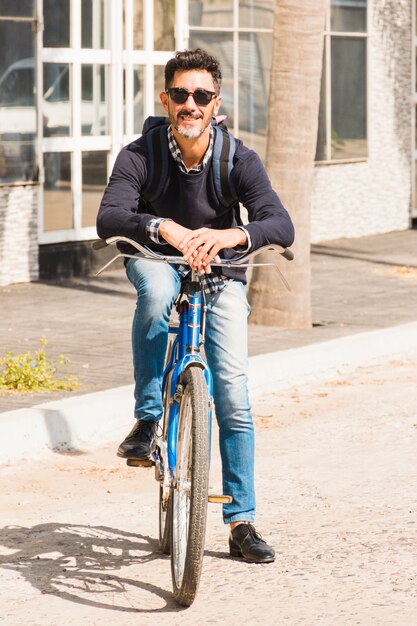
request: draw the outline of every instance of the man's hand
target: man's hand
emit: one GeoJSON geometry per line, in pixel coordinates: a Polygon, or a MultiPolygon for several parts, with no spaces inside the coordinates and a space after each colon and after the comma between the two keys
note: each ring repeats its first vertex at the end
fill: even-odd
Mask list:
{"type": "Polygon", "coordinates": [[[224,248],[232,248],[238,245],[247,245],[247,238],[245,233],[242,229],[236,228],[220,230],[215,229],[203,228],[194,231],[184,227],[177,223],[171,220],[164,220],[159,227],[159,236],[172,246],[179,250],[192,269],[196,270],[202,273],[211,273],[210,261],[220,262],[219,251],[224,248]]]}
{"type": "MultiPolygon", "coordinates": [[[[192,235],[193,231],[180,225],[172,220],[165,220],[160,224],[158,234],[162,238],[169,244],[181,252],[184,252],[180,246],[181,243],[187,236],[192,235]]],[[[210,273],[211,271],[210,266],[206,267],[201,264],[198,266],[193,262],[194,258],[198,253],[196,249],[193,254],[186,258],[187,261],[192,268],[204,273],[210,273]]]]}
{"type": "Polygon", "coordinates": [[[205,228],[202,228],[197,230],[188,232],[179,243],[179,249],[192,268],[206,273],[210,273],[210,261],[221,262],[217,252],[225,248],[233,248],[239,245],[243,245],[247,244],[247,237],[244,231],[239,228],[234,228],[221,230],[205,228]]]}
{"type": "Polygon", "coordinates": [[[177,249],[182,252],[180,245],[181,241],[189,234],[193,232],[189,229],[184,227],[177,223],[172,220],[165,220],[159,225],[158,235],[163,239],[169,244],[177,249]]]}

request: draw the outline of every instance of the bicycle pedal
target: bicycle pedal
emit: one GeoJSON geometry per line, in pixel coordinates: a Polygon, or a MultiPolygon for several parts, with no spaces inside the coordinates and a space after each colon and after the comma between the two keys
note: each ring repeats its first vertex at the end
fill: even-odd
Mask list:
{"type": "Polygon", "coordinates": [[[133,467],[150,467],[155,466],[155,462],[151,460],[129,459],[127,459],[126,462],[127,465],[133,467]]]}
{"type": "Polygon", "coordinates": [[[208,502],[214,503],[227,504],[231,504],[233,500],[232,496],[220,494],[209,494],[208,497],[208,502]]]}

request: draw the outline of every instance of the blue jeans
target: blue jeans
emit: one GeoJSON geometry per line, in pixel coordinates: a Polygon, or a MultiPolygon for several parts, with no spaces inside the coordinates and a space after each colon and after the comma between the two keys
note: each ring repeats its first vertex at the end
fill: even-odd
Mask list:
{"type": "MultiPolygon", "coordinates": [[[[207,360],[213,375],[213,392],[218,424],[223,478],[223,493],[232,496],[234,502],[223,506],[224,523],[240,520],[255,521],[254,464],[254,432],[247,387],[247,318],[249,311],[244,284],[231,280],[222,291],[207,297],[208,312],[207,316],[205,349],[207,360]]],[[[168,338],[168,327],[171,309],[181,287],[181,278],[175,267],[150,261],[129,259],[126,266],[127,276],[138,292],[136,309],[133,322],[132,336],[135,382],[135,416],[139,419],[158,421],[162,415],[162,382],[164,361],[168,338]]]]}

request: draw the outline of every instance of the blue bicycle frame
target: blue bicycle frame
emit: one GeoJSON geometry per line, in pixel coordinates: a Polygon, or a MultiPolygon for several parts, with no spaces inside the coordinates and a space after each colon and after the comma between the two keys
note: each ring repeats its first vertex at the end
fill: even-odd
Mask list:
{"type": "Polygon", "coordinates": [[[204,294],[200,278],[197,273],[192,272],[191,281],[187,282],[188,288],[186,294],[182,291],[177,306],[179,314],[179,327],[170,325],[169,333],[176,335],[174,340],[170,357],[165,369],[163,379],[163,391],[169,382],[169,405],[167,445],[168,451],[168,469],[172,478],[176,467],[176,450],[178,429],[179,407],[179,399],[182,391],[181,380],[184,371],[192,365],[197,365],[204,370],[208,391],[209,400],[208,413],[210,438],[211,442],[211,434],[213,403],[213,390],[212,375],[207,363],[200,353],[204,341],[206,308],[204,294]]]}

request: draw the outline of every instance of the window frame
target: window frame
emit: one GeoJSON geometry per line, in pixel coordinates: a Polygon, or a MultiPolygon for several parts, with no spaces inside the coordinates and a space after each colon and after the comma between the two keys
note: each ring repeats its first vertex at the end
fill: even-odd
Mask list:
{"type": "Polygon", "coordinates": [[[366,32],[354,31],[331,31],[331,0],[327,0],[326,17],[324,33],[324,53],[325,64],[323,64],[323,70],[325,69],[326,80],[325,87],[325,130],[326,142],[325,146],[326,158],[314,161],[316,166],[350,163],[365,162],[369,159],[369,114],[370,110],[369,101],[369,46],[368,41],[370,37],[369,33],[371,22],[371,2],[366,0],[366,32]],[[331,136],[332,128],[331,109],[332,105],[331,80],[331,50],[332,38],[336,37],[358,39],[364,39],[366,42],[366,85],[365,89],[366,101],[366,137],[367,155],[349,158],[332,158],[332,149],[331,136]]]}

